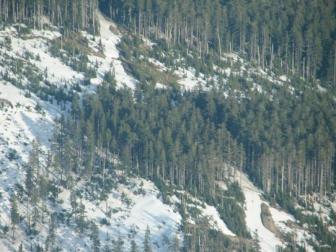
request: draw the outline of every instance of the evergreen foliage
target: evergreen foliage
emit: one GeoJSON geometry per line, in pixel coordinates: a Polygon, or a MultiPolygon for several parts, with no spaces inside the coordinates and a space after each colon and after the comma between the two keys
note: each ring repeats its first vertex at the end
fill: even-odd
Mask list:
{"type": "MultiPolygon", "coordinates": [[[[183,92],[173,87],[165,90],[156,89],[150,84],[140,85],[133,95],[128,89],[116,89],[115,84],[98,87],[97,95],[90,95],[83,99],[82,107],[75,103],[72,118],[64,119],[59,135],[58,144],[70,147],[69,151],[57,154],[60,160],[64,160],[64,169],[75,171],[88,176],[101,172],[115,154],[123,163],[123,169],[157,181],[161,180],[207,197],[212,198],[216,189],[215,182],[233,175],[231,166],[251,174],[265,192],[279,194],[286,193],[292,196],[305,195],[310,192],[318,192],[323,195],[330,190],[334,181],[335,129],[336,122],[333,114],[335,103],[331,97],[308,90],[304,93],[291,96],[281,93],[270,101],[267,95],[254,92],[250,94],[248,99],[237,100],[231,97],[226,98],[220,90],[183,92]],[[79,156],[75,153],[87,153],[79,156]],[[100,163],[105,164],[103,168],[100,163]]],[[[243,200],[241,194],[237,194],[237,199],[243,200]]]]}
{"type": "Polygon", "coordinates": [[[296,73],[305,78],[316,77],[329,81],[336,84],[336,45],[335,41],[336,21],[336,5],[334,1],[306,0],[302,1],[290,0],[283,1],[241,0],[223,1],[217,0],[192,0],[174,1],[152,0],[148,1],[138,0],[102,0],[99,5],[103,11],[115,20],[137,33],[167,43],[168,47],[177,46],[197,50],[204,59],[207,54],[222,55],[226,52],[237,51],[254,61],[260,66],[277,67],[288,73],[296,73]]]}
{"type": "Polygon", "coordinates": [[[118,22],[139,34],[166,43],[168,48],[174,46],[196,50],[202,58],[206,58],[208,54],[221,56],[226,52],[236,51],[247,57],[263,67],[278,68],[287,73],[296,73],[304,78],[318,78],[336,85],[336,14],[336,6],[334,1],[327,1],[309,0],[301,1],[289,0],[285,1],[239,0],[228,1],[212,0],[204,0],[198,1],[192,0],[174,1],[152,0],[148,1],[138,0],[109,0],[61,1],[40,0],[36,1],[20,0],[1,0],[0,5],[0,24],[24,22],[36,28],[42,28],[44,24],[44,17],[48,17],[51,23],[63,28],[64,34],[70,35],[71,31],[87,30],[93,33],[98,33],[99,28],[96,19],[96,10],[99,6],[101,10],[118,22]]]}
{"type": "Polygon", "coordinates": [[[131,247],[130,252],[138,252],[138,248],[136,243],[133,239],[131,242],[131,247]]]}
{"type": "Polygon", "coordinates": [[[147,252],[151,252],[153,251],[151,247],[151,245],[150,230],[148,226],[147,227],[144,239],[144,250],[142,251],[147,252]]]}
{"type": "Polygon", "coordinates": [[[11,207],[10,212],[12,228],[13,234],[13,239],[14,237],[14,233],[15,227],[20,221],[20,214],[19,216],[17,201],[16,196],[14,193],[11,197],[11,207]]]}
{"type": "MultiPolygon", "coordinates": [[[[140,59],[139,40],[131,36],[120,44],[122,55],[132,73],[140,82],[135,90],[118,89],[111,73],[105,74],[103,85],[98,87],[96,93],[79,98],[75,93],[56,88],[43,90],[39,84],[44,78],[34,73],[34,68],[23,68],[23,61],[19,60],[16,65],[21,74],[26,74],[31,84],[28,89],[45,97],[54,96],[57,101],[72,101],[72,109],[67,117],[62,117],[54,136],[53,157],[49,168],[53,169],[55,179],[50,179],[41,163],[39,146],[34,142],[26,169],[25,185],[20,198],[26,200],[27,233],[33,236],[37,231],[33,228],[44,213],[40,201],[56,202],[61,185],[69,189],[74,182],[73,175],[85,178],[93,196],[105,197],[113,184],[106,174],[117,168],[153,180],[162,191],[164,200],[172,188],[184,189],[216,206],[221,217],[232,231],[244,240],[239,248],[243,252],[251,238],[245,226],[244,196],[237,183],[231,184],[226,192],[219,192],[216,182],[226,180],[236,175],[235,169],[247,172],[264,191],[314,231],[318,240],[335,247],[333,236],[319,218],[305,216],[295,209],[292,199],[314,192],[325,195],[334,189],[336,162],[335,150],[336,136],[335,100],[332,94],[313,91],[299,78],[293,81],[296,87],[291,95],[285,88],[279,87],[273,95],[246,90],[245,97],[225,96],[222,85],[207,92],[201,90],[183,91],[178,88],[177,77],[170,73],[162,73],[153,66],[140,59]],[[165,89],[155,89],[155,84],[162,81],[170,85],[165,89]]],[[[164,1],[160,0],[142,1],[101,0],[100,7],[115,20],[142,36],[147,36],[157,41],[160,48],[168,51],[173,47],[182,50],[189,65],[194,67],[197,73],[210,74],[213,68],[213,60],[228,52],[236,51],[260,66],[295,74],[307,79],[320,78],[324,81],[336,83],[336,35],[335,3],[331,1],[288,1],[234,0],[230,1],[210,0],[164,1]]],[[[73,38],[52,41],[52,55],[59,57],[77,71],[85,72],[87,79],[95,77],[95,70],[88,67],[88,42],[76,32],[85,29],[95,34],[98,29],[95,14],[98,0],[72,1],[56,1],[0,0],[0,24],[24,22],[30,26],[20,28],[21,35],[27,33],[31,27],[43,28],[42,16],[47,16],[52,24],[57,25],[65,35],[73,38]],[[64,50],[69,56],[62,56],[59,50],[64,50]]],[[[184,250],[202,251],[206,248],[216,252],[221,248],[237,249],[237,245],[210,227],[201,219],[196,226],[184,224],[185,239],[184,250]]],[[[71,191],[71,214],[80,233],[84,233],[89,228],[93,251],[100,251],[99,231],[97,226],[85,220],[85,206],[79,200],[79,192],[71,191]]],[[[50,218],[49,234],[46,238],[46,250],[55,248],[56,221],[65,217],[60,212],[50,218]]],[[[20,223],[21,217],[18,210],[16,194],[12,193],[10,214],[13,230],[20,223]]],[[[249,84],[243,78],[231,77],[226,85],[243,88],[249,84]]],[[[149,228],[147,228],[143,246],[146,252],[152,251],[149,228]]],[[[172,242],[172,252],[181,250],[177,235],[172,242]]],[[[113,251],[123,251],[123,243],[120,237],[113,247],[113,251]]],[[[165,59],[168,66],[175,65],[174,56],[165,59]]],[[[130,251],[140,251],[133,240],[130,251]]],[[[125,193],[121,201],[130,202],[125,193]]],[[[15,160],[15,153],[9,153],[9,158],[15,160]]],[[[23,57],[28,60],[32,57],[28,54],[23,57]]],[[[17,80],[16,86],[21,87],[22,83],[17,80]]],[[[34,109],[42,111],[38,104],[34,109]]],[[[6,46],[11,46],[7,37],[6,46]]],[[[260,249],[255,243],[255,250],[260,249]]]]}
{"type": "Polygon", "coordinates": [[[63,29],[64,34],[68,34],[70,31],[87,30],[93,33],[97,33],[96,11],[98,3],[97,0],[67,0],[63,1],[49,0],[38,0],[34,1],[28,0],[0,0],[0,23],[8,24],[9,23],[25,23],[35,28],[43,28],[44,25],[49,23],[43,17],[49,17],[49,22],[63,29]]]}

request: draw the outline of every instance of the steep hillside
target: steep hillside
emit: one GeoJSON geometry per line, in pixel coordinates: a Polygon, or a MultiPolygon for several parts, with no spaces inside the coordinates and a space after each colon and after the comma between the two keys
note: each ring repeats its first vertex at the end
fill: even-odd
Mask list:
{"type": "Polygon", "coordinates": [[[167,45],[159,39],[149,39],[128,29],[128,25],[118,25],[94,9],[96,19],[89,18],[75,29],[58,25],[59,20],[51,20],[43,13],[44,24],[35,24],[34,19],[24,23],[6,24],[0,31],[0,251],[253,251],[275,251],[280,247],[287,251],[318,251],[319,247],[332,252],[336,233],[334,182],[334,118],[335,94],[333,89],[327,90],[317,82],[310,82],[293,74],[284,75],[269,67],[258,65],[237,53],[222,53],[220,60],[202,59],[195,51],[167,45]]]}
{"type": "MultiPolygon", "coordinates": [[[[80,95],[95,89],[102,81],[104,74],[114,67],[118,83],[123,86],[128,76],[130,84],[135,81],[124,72],[117,60],[118,51],[115,46],[118,41],[118,36],[109,31],[109,25],[102,16],[102,37],[90,38],[90,48],[93,54],[89,60],[98,64],[97,77],[90,80],[91,84],[83,84],[85,74],[77,71],[66,64],[63,59],[52,54],[51,46],[61,35],[55,31],[28,30],[26,34],[20,34],[19,30],[26,26],[7,28],[1,32],[1,42],[7,46],[1,47],[1,72],[4,79],[0,84],[1,116],[0,126],[1,158],[1,211],[0,215],[2,232],[1,237],[2,250],[16,251],[22,243],[24,250],[29,249],[46,248],[46,240],[51,239],[49,246],[67,251],[71,248],[91,251],[90,231],[78,232],[77,220],[74,216],[73,201],[69,196],[75,192],[87,189],[87,181],[83,181],[70,189],[57,186],[60,180],[55,170],[50,173],[49,160],[55,126],[59,117],[68,112],[68,101],[62,99],[71,93],[81,90],[80,95]],[[52,192],[52,188],[47,189],[47,197],[25,205],[26,198],[17,191],[23,190],[27,177],[27,166],[37,153],[40,165],[39,169],[47,183],[47,187],[58,187],[57,192],[52,192]],[[14,228],[11,220],[13,203],[12,196],[16,195],[19,224],[14,228]],[[97,39],[101,39],[106,56],[97,57],[95,52],[97,39]],[[26,223],[32,217],[32,224],[26,223]],[[107,29],[104,34],[104,23],[107,29]]],[[[151,182],[137,178],[128,178],[121,173],[110,181],[114,186],[106,199],[95,201],[91,198],[84,200],[81,195],[76,201],[83,209],[83,225],[90,230],[91,224],[99,225],[98,234],[101,241],[101,247],[110,246],[120,238],[132,237],[141,247],[147,226],[152,231],[151,240],[156,251],[167,251],[167,244],[174,235],[181,236],[178,231],[181,220],[179,213],[172,207],[163,203],[157,188],[151,182]]],[[[33,178],[36,183],[40,182],[40,175],[33,178]]],[[[131,246],[126,242],[125,247],[131,246]]],[[[83,36],[90,36],[83,32],[83,36]]]]}
{"type": "MultiPolygon", "coordinates": [[[[50,170],[50,153],[53,142],[54,127],[62,114],[67,114],[69,102],[66,98],[74,92],[83,95],[94,90],[96,86],[101,84],[106,73],[113,72],[119,86],[134,88],[135,79],[126,74],[118,57],[119,53],[116,47],[120,37],[110,31],[110,23],[100,15],[101,27],[101,37],[93,37],[84,32],[79,36],[87,37],[90,51],[88,66],[94,61],[96,74],[94,78],[89,79],[89,84],[85,83],[85,73],[76,71],[66,60],[70,57],[65,50],[61,50],[64,56],[54,55],[52,48],[61,35],[53,28],[49,30],[30,30],[24,25],[14,26],[1,31],[1,68],[3,79],[0,84],[1,114],[1,200],[1,247],[6,251],[16,251],[22,245],[23,250],[29,249],[60,249],[68,252],[70,248],[92,251],[91,225],[97,225],[101,248],[106,247],[118,246],[118,239],[125,241],[124,248],[131,246],[126,240],[133,239],[141,248],[147,227],[151,232],[151,242],[155,251],[167,251],[172,239],[184,240],[180,231],[181,217],[174,206],[163,203],[159,191],[151,182],[134,177],[125,176],[122,172],[114,171],[111,187],[106,199],[94,199],[94,195],[81,196],[95,182],[81,181],[70,189],[58,185],[61,181],[56,170],[50,170]],[[40,174],[32,179],[39,185],[40,176],[47,180],[48,187],[57,187],[57,193],[51,188],[47,189],[47,197],[26,205],[27,198],[22,194],[27,180],[27,165],[31,164],[34,155],[38,155],[40,174]],[[83,210],[81,218],[86,231],[79,231],[78,222],[73,203],[83,210]],[[13,221],[13,195],[15,195],[16,209],[19,220],[13,221]],[[76,191],[80,195],[78,199],[72,199],[76,191]],[[28,29],[23,34],[21,29],[28,29]]],[[[217,228],[224,233],[232,234],[218,217],[215,208],[210,208],[203,213],[208,219],[216,218],[212,228],[217,228]]]]}

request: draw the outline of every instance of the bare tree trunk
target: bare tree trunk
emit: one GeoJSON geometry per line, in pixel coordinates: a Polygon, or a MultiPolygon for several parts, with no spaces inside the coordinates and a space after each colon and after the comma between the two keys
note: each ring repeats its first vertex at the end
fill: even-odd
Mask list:
{"type": "Polygon", "coordinates": [[[336,44],[334,47],[334,61],[333,76],[333,81],[335,88],[336,86],[336,44]]]}

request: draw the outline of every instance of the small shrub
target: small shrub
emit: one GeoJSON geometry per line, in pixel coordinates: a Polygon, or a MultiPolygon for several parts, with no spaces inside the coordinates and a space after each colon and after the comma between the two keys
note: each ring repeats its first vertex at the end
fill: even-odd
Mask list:
{"type": "Polygon", "coordinates": [[[7,234],[9,231],[9,226],[6,225],[2,227],[2,230],[4,234],[7,234]]]}
{"type": "Polygon", "coordinates": [[[101,226],[102,225],[106,225],[106,226],[110,225],[110,223],[106,218],[102,218],[100,221],[101,226]]]}
{"type": "Polygon", "coordinates": [[[7,158],[11,161],[18,160],[19,158],[19,156],[16,150],[14,149],[9,149],[7,156],[7,158]]]}
{"type": "Polygon", "coordinates": [[[228,197],[232,197],[236,199],[238,202],[243,203],[244,203],[245,199],[245,197],[238,183],[237,182],[233,182],[235,183],[230,184],[227,191],[225,193],[228,197]]]}

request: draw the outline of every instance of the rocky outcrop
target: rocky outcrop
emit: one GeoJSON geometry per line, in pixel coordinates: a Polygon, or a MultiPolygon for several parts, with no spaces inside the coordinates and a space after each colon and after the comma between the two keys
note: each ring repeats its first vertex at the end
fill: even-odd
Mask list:
{"type": "Polygon", "coordinates": [[[262,203],[261,206],[261,218],[263,226],[272,232],[277,236],[279,237],[280,233],[280,232],[276,226],[273,219],[270,211],[268,205],[267,205],[264,203],[262,203]]]}
{"type": "Polygon", "coordinates": [[[9,101],[5,99],[0,98],[0,108],[3,108],[7,106],[13,108],[13,104],[9,101]]]}

